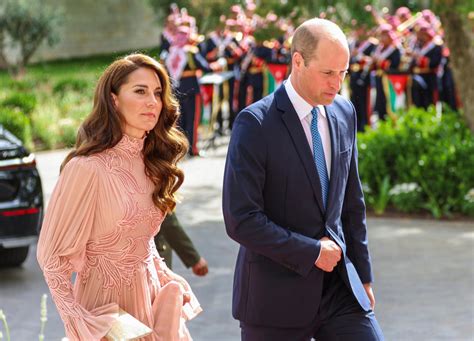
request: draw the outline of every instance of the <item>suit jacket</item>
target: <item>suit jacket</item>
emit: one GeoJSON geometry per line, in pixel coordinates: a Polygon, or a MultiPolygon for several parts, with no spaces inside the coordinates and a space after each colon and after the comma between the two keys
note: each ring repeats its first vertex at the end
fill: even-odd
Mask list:
{"type": "Polygon", "coordinates": [[[265,326],[300,327],[309,325],[316,316],[320,303],[323,281],[323,271],[314,265],[320,251],[320,238],[327,235],[342,248],[343,257],[334,271],[339,271],[343,280],[353,292],[364,310],[370,310],[370,302],[361,283],[372,282],[371,264],[368,248],[363,194],[357,168],[356,127],[356,113],[350,102],[337,95],[333,104],[325,107],[328,117],[331,140],[332,158],[328,207],[323,209],[320,181],[310,148],[299,119],[288,97],[285,89],[282,85],[277,91],[243,110],[238,116],[234,124],[225,167],[223,195],[223,212],[228,235],[241,244],[235,269],[233,299],[233,316],[246,323],[265,326]]]}
{"type": "Polygon", "coordinates": [[[170,269],[172,268],[172,250],[174,250],[187,268],[195,265],[201,257],[190,238],[185,231],[177,218],[175,212],[168,214],[163,221],[159,232],[154,239],[159,255],[164,258],[165,262],[170,269]]]}

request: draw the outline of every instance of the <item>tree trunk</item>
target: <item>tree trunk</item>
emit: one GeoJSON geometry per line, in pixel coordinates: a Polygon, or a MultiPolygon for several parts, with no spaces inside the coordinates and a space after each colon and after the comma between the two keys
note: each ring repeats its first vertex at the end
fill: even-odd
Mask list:
{"type": "Polygon", "coordinates": [[[445,41],[450,51],[450,62],[453,72],[457,91],[460,97],[463,107],[464,115],[470,129],[474,134],[474,76],[472,73],[474,69],[474,45],[472,41],[472,34],[467,26],[466,20],[463,20],[462,15],[467,15],[462,13],[457,12],[454,6],[450,7],[446,6],[440,13],[442,23],[445,33],[445,41]]]}
{"type": "Polygon", "coordinates": [[[4,35],[2,29],[0,29],[0,70],[7,69],[8,65],[5,55],[4,50],[5,52],[4,35]]]}

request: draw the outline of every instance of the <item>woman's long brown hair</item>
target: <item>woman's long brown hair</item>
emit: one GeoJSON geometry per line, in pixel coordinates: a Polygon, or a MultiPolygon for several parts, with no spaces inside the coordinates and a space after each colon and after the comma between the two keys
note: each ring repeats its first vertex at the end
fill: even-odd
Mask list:
{"type": "Polygon", "coordinates": [[[146,175],[151,179],[155,186],[152,196],[153,201],[156,206],[165,212],[173,210],[176,205],[175,193],[181,185],[184,179],[184,174],[177,166],[178,161],[182,159],[188,150],[188,143],[186,137],[177,127],[177,121],[180,114],[179,105],[172,93],[169,76],[163,66],[151,57],[141,54],[131,54],[112,63],[104,72],[98,82],[95,92],[93,109],[81,125],[77,134],[75,149],[68,154],[61,166],[61,170],[73,157],[92,155],[113,147],[121,140],[123,133],[124,118],[114,107],[111,93],[118,94],[121,86],[128,81],[128,75],[139,68],[149,68],[159,76],[162,88],[162,109],[157,124],[148,134],[144,143],[143,153],[146,175]]]}

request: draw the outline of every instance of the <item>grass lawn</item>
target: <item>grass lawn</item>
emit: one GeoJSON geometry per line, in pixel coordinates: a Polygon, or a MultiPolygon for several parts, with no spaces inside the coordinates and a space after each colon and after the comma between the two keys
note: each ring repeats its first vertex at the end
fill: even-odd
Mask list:
{"type": "MultiPolygon", "coordinates": [[[[20,137],[30,149],[37,150],[69,147],[74,144],[77,127],[91,109],[94,89],[98,78],[107,66],[116,59],[131,52],[122,52],[122,53],[90,57],[39,63],[28,66],[26,75],[21,80],[13,80],[6,71],[0,71],[0,123],[20,137]]],[[[153,56],[157,56],[157,49],[140,51],[153,56]]]]}

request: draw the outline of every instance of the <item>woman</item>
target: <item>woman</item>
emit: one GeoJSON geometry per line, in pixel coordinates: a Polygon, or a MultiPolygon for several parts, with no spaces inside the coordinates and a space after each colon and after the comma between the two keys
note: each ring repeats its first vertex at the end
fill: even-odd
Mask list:
{"type": "Polygon", "coordinates": [[[145,340],[192,340],[184,324],[184,319],[191,319],[202,310],[186,281],[169,270],[158,254],[153,239],[165,215],[176,206],[175,193],[182,183],[184,175],[175,165],[186,153],[188,146],[185,136],[175,127],[179,112],[177,103],[171,93],[169,78],[163,66],[147,55],[133,54],[116,61],[105,70],[97,85],[92,112],[85,120],[79,130],[75,148],[64,160],[60,177],[52,195],[38,242],[38,260],[70,340],[99,340],[105,336],[116,319],[119,307],[154,330],[145,340]],[[73,286],[70,279],[72,272],[78,273],[73,286]]]}

